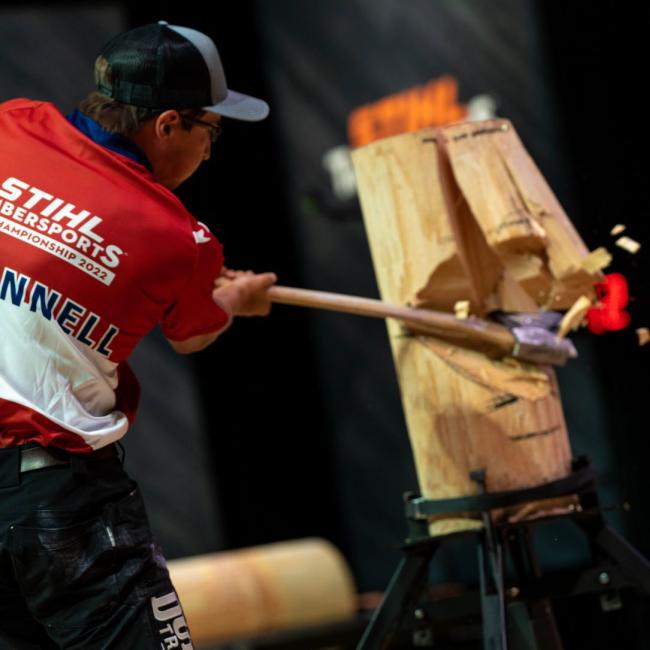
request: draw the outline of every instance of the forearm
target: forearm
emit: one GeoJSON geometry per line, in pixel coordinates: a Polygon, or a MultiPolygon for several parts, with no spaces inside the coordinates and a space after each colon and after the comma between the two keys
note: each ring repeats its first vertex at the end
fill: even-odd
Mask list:
{"type": "Polygon", "coordinates": [[[215,287],[212,293],[212,300],[228,314],[228,320],[225,326],[218,331],[193,337],[180,341],[168,340],[175,351],[182,354],[197,352],[207,347],[224,331],[230,326],[235,316],[261,316],[269,314],[271,303],[266,291],[277,279],[273,273],[255,274],[248,272],[229,272],[233,275],[229,278],[222,276],[215,281],[215,287]]]}
{"type": "Polygon", "coordinates": [[[182,354],[188,354],[201,351],[207,347],[212,343],[224,332],[229,328],[233,321],[233,313],[230,304],[231,296],[224,296],[224,300],[219,300],[215,299],[215,302],[227,313],[228,319],[225,325],[216,331],[191,337],[181,341],[168,340],[176,352],[182,354]]]}

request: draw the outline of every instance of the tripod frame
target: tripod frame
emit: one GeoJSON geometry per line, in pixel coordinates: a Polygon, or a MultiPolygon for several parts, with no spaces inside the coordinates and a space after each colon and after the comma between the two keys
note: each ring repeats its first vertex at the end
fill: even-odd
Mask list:
{"type": "Polygon", "coordinates": [[[565,478],[527,489],[488,494],[485,489],[485,471],[476,470],[469,475],[478,484],[480,493],[474,496],[443,500],[428,500],[412,492],[405,495],[406,515],[410,533],[402,549],[404,554],[388,586],[381,604],[375,611],[358,645],[356,650],[382,650],[388,648],[409,609],[413,607],[427,588],[429,565],[442,543],[470,535],[477,538],[479,564],[483,646],[485,650],[506,650],[509,646],[506,617],[508,601],[511,620],[516,615],[521,646],[533,650],[561,650],[562,646],[550,605],[550,597],[604,592],[633,586],[650,597],[650,563],[604,521],[597,494],[594,473],[585,456],[573,461],[571,474],[565,478]],[[490,516],[493,510],[533,501],[576,494],[579,503],[572,511],[564,515],[584,533],[590,546],[593,563],[589,568],[558,576],[543,576],[536,558],[532,542],[532,527],[550,517],[495,524],[490,516]],[[479,512],[483,523],[482,529],[432,537],[428,534],[428,518],[433,515],[460,512],[479,512]],[[516,577],[517,587],[504,588],[504,558],[510,556],[516,577]]]}

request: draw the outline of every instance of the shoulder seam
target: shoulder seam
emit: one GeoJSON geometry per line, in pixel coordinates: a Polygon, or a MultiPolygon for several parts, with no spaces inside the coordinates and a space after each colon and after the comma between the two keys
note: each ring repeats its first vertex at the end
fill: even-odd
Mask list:
{"type": "Polygon", "coordinates": [[[20,110],[32,109],[37,108],[47,103],[47,102],[40,100],[34,100],[25,99],[23,100],[28,103],[17,105],[13,103],[19,101],[23,98],[17,98],[0,104],[0,112],[5,113],[20,110]],[[6,104],[13,104],[15,105],[6,106],[6,104]]]}

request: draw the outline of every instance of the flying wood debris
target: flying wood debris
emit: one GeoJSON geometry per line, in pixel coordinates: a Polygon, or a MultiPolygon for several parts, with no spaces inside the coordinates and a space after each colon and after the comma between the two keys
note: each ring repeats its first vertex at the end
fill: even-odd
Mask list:
{"type": "Polygon", "coordinates": [[[467,319],[469,316],[470,301],[466,300],[461,301],[457,301],[454,306],[455,315],[457,319],[467,319]]]}
{"type": "Polygon", "coordinates": [[[626,228],[627,227],[623,224],[617,224],[611,229],[610,233],[613,237],[623,232],[626,228]]]}
{"type": "Polygon", "coordinates": [[[611,254],[604,247],[600,247],[592,251],[582,260],[581,265],[584,270],[591,274],[592,274],[608,266],[612,260],[611,254]]]}
{"type": "Polygon", "coordinates": [[[624,236],[615,241],[616,245],[626,250],[632,254],[636,254],[641,247],[641,244],[630,238],[626,236],[624,236]]]}
{"type": "Polygon", "coordinates": [[[636,330],[638,337],[639,341],[639,345],[642,346],[650,342],[650,330],[644,327],[642,328],[637,328],[636,330]]]}
{"type": "Polygon", "coordinates": [[[587,311],[592,306],[592,302],[587,296],[580,296],[563,317],[560,323],[557,339],[559,340],[565,337],[570,330],[576,330],[583,322],[587,311]]]}

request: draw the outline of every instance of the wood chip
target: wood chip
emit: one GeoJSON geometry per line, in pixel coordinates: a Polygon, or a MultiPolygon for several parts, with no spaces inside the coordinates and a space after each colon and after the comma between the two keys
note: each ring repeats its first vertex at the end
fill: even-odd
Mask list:
{"type": "Polygon", "coordinates": [[[624,236],[615,241],[616,245],[624,249],[633,254],[636,254],[641,247],[641,244],[630,238],[626,236],[624,236]]]}
{"type": "Polygon", "coordinates": [[[454,310],[456,318],[464,320],[468,318],[469,316],[470,301],[466,300],[461,301],[457,301],[454,306],[454,310]]]}
{"type": "Polygon", "coordinates": [[[591,274],[593,274],[608,266],[612,260],[612,256],[605,247],[600,247],[592,251],[582,260],[581,265],[584,270],[591,274]]]}
{"type": "Polygon", "coordinates": [[[584,295],[577,299],[570,309],[565,314],[561,320],[558,333],[556,337],[559,340],[563,338],[572,330],[576,330],[583,323],[585,315],[588,310],[592,305],[592,301],[584,295]]]}
{"type": "Polygon", "coordinates": [[[636,330],[639,340],[639,346],[642,346],[650,342],[650,330],[644,327],[642,328],[637,328],[636,330]]]}
{"type": "Polygon", "coordinates": [[[613,237],[623,232],[626,228],[627,227],[623,224],[617,224],[611,229],[610,233],[613,237]]]}

